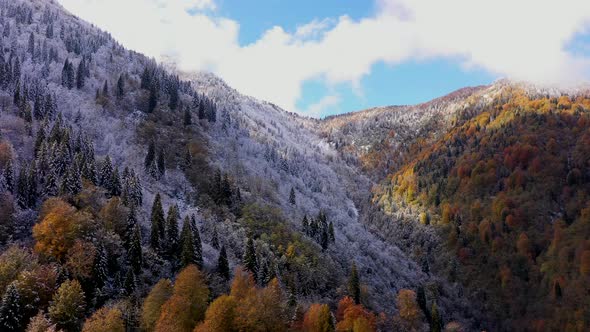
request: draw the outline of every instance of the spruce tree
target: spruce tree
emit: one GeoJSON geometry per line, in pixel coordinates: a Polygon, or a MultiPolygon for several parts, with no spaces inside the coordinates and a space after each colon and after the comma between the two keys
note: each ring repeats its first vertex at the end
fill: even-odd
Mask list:
{"type": "Polygon", "coordinates": [[[245,253],[243,259],[243,264],[245,268],[249,271],[255,276],[257,276],[258,270],[258,264],[256,254],[256,252],[253,239],[250,236],[247,241],[247,243],[245,253]]]}
{"type": "Polygon", "coordinates": [[[110,156],[107,155],[105,159],[99,172],[99,184],[104,188],[110,193],[112,191],[113,185],[112,181],[114,176],[113,171],[113,166],[111,161],[110,156]]]}
{"type": "Polygon", "coordinates": [[[147,153],[144,162],[144,166],[146,171],[148,171],[151,165],[154,163],[156,155],[156,150],[154,141],[151,141],[148,147],[147,153]]]}
{"type": "Polygon", "coordinates": [[[212,234],[211,243],[212,247],[216,249],[219,249],[220,244],[219,243],[219,239],[217,231],[215,227],[214,226],[212,234]]]}
{"type": "Polygon", "coordinates": [[[335,242],[335,236],[333,223],[330,221],[328,228],[328,233],[329,239],[331,242],[335,242]]]}
{"type": "Polygon", "coordinates": [[[430,329],[431,332],[441,332],[443,329],[443,323],[442,318],[438,310],[436,303],[433,303],[431,308],[430,329]]]}
{"type": "Polygon", "coordinates": [[[304,215],[304,217],[302,221],[302,228],[304,233],[309,236],[310,234],[310,227],[309,222],[307,216],[308,215],[304,215]]]}
{"type": "Polygon", "coordinates": [[[290,204],[294,205],[296,204],[296,200],[295,191],[293,187],[291,187],[289,198],[289,202],[290,204]]]}
{"type": "Polygon", "coordinates": [[[85,85],[85,77],[86,79],[85,72],[85,63],[84,59],[82,59],[79,64],[76,73],[76,85],[77,89],[82,89],[85,85]]]}
{"type": "Polygon", "coordinates": [[[124,294],[128,296],[134,294],[137,287],[137,279],[133,269],[131,267],[127,272],[124,279],[123,288],[124,294]]]}
{"type": "Polygon", "coordinates": [[[152,208],[151,217],[151,223],[150,244],[151,248],[155,251],[159,253],[162,248],[162,240],[165,234],[164,229],[164,223],[165,223],[163,207],[162,206],[160,194],[158,193],[155,198],[152,208]]]}
{"type": "Polygon", "coordinates": [[[135,230],[137,223],[136,211],[134,206],[131,206],[126,222],[125,231],[123,235],[123,240],[125,248],[129,249],[131,244],[132,239],[134,235],[135,230]]]}
{"type": "Polygon", "coordinates": [[[200,233],[196,223],[196,219],[194,214],[192,214],[190,220],[190,224],[189,224],[194,244],[195,256],[195,263],[200,269],[203,265],[202,243],[200,233]]]}
{"type": "Polygon", "coordinates": [[[360,304],[360,280],[356,265],[353,261],[350,278],[348,285],[349,294],[353,299],[356,304],[360,304]]]}
{"type": "Polygon", "coordinates": [[[148,106],[147,113],[153,113],[156,108],[158,104],[158,96],[156,88],[152,86],[151,88],[150,86],[150,93],[148,102],[148,106]]]}
{"type": "Polygon", "coordinates": [[[125,83],[123,74],[121,74],[117,82],[117,96],[119,99],[123,97],[125,93],[125,83]]]}
{"type": "Polygon", "coordinates": [[[219,256],[217,264],[217,271],[225,280],[229,280],[230,276],[230,273],[229,264],[226,251],[225,246],[222,246],[219,256]]]}
{"type": "Polygon", "coordinates": [[[12,161],[12,159],[9,159],[5,167],[4,174],[5,179],[8,191],[12,193],[14,193],[14,171],[12,161]]]}
{"type": "Polygon", "coordinates": [[[183,122],[184,126],[188,126],[192,125],[192,115],[189,108],[187,106],[184,111],[183,122]]]}
{"type": "Polygon", "coordinates": [[[132,268],[135,275],[141,274],[141,269],[143,262],[143,257],[141,243],[141,232],[138,224],[136,224],[134,228],[129,247],[127,255],[129,263],[132,268]]]}
{"type": "Polygon", "coordinates": [[[420,308],[426,317],[429,318],[430,316],[428,311],[426,297],[424,289],[424,287],[420,285],[418,288],[416,293],[416,297],[417,303],[420,308]]]}
{"type": "Polygon", "coordinates": [[[180,245],[181,251],[180,262],[182,267],[186,267],[190,264],[195,264],[196,262],[194,241],[193,240],[193,235],[191,230],[189,218],[185,217],[181,233],[181,238],[180,245]]]}
{"type": "Polygon", "coordinates": [[[16,282],[12,282],[7,287],[0,306],[0,330],[5,331],[20,331],[22,327],[22,321],[24,314],[24,305],[21,301],[21,296],[17,286],[16,282]]]}
{"type": "Polygon", "coordinates": [[[157,168],[159,173],[159,177],[163,177],[165,175],[166,167],[165,161],[165,157],[163,149],[162,148],[159,152],[157,160],[157,168]]]}
{"type": "Polygon", "coordinates": [[[28,208],[29,193],[29,189],[28,185],[29,185],[27,170],[23,167],[21,167],[17,180],[16,187],[16,198],[18,203],[21,208],[28,208]]]}
{"type": "Polygon", "coordinates": [[[166,223],[166,243],[167,255],[172,258],[177,256],[178,245],[179,243],[178,224],[179,214],[177,205],[173,205],[169,208],[166,223]]]}
{"type": "Polygon", "coordinates": [[[110,192],[111,197],[112,196],[120,196],[122,191],[122,187],[121,180],[119,175],[119,171],[117,167],[115,167],[112,176],[110,192]]]}

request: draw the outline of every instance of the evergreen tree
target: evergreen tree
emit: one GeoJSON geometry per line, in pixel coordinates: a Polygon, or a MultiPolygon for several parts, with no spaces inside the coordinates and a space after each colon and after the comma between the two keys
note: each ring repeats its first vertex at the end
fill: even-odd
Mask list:
{"type": "Polygon", "coordinates": [[[296,200],[295,191],[293,187],[291,187],[289,198],[289,202],[290,204],[294,205],[296,204],[296,200]]]}
{"type": "Polygon", "coordinates": [[[122,186],[118,168],[115,167],[112,176],[110,192],[111,197],[112,196],[120,196],[122,192],[122,186]]]}
{"type": "Polygon", "coordinates": [[[107,155],[105,159],[99,172],[99,184],[106,189],[109,193],[112,191],[113,187],[113,183],[112,183],[114,176],[113,172],[114,172],[112,163],[110,158],[111,157],[107,155]]]}
{"type": "Polygon", "coordinates": [[[320,236],[320,244],[323,250],[326,250],[328,247],[329,243],[329,239],[328,230],[325,228],[324,227],[321,231],[320,236]]]}
{"type": "Polygon", "coordinates": [[[195,253],[196,251],[194,243],[192,231],[191,230],[189,218],[185,217],[181,233],[181,241],[180,245],[181,249],[181,256],[180,258],[181,266],[184,267],[188,266],[190,264],[195,264],[196,260],[195,253]]]}
{"type": "Polygon", "coordinates": [[[430,315],[428,311],[426,297],[424,289],[424,287],[420,285],[417,290],[416,295],[416,297],[417,303],[420,308],[426,317],[429,319],[430,315]]]}
{"type": "Polygon", "coordinates": [[[148,103],[148,112],[146,113],[152,113],[156,108],[158,104],[158,94],[156,88],[152,86],[151,88],[150,86],[150,91],[148,103]]]}
{"type": "Polygon", "coordinates": [[[69,195],[75,195],[79,193],[82,189],[82,184],[81,175],[75,161],[68,169],[62,180],[61,193],[69,195]]]}
{"type": "Polygon", "coordinates": [[[109,94],[108,82],[109,81],[105,80],[102,91],[102,96],[106,98],[110,95],[109,94]]]}
{"type": "Polygon", "coordinates": [[[328,233],[329,239],[331,242],[335,242],[335,236],[333,223],[330,221],[328,228],[328,233]]]}
{"type": "Polygon", "coordinates": [[[29,198],[29,187],[28,175],[25,168],[21,167],[17,181],[16,186],[16,198],[18,203],[21,208],[28,208],[29,198]]]}
{"type": "Polygon", "coordinates": [[[51,169],[45,179],[45,181],[43,191],[43,196],[48,197],[53,196],[57,196],[59,193],[58,182],[57,175],[51,169]]]}
{"type": "Polygon", "coordinates": [[[134,228],[129,247],[127,254],[128,259],[129,263],[132,268],[134,273],[137,275],[141,273],[141,269],[143,262],[143,257],[141,243],[141,232],[138,224],[136,224],[134,228]]]}
{"type": "Polygon", "coordinates": [[[212,247],[216,249],[219,249],[220,243],[219,245],[219,240],[217,231],[215,227],[214,226],[212,234],[211,243],[212,247]]]}
{"type": "Polygon", "coordinates": [[[231,185],[227,174],[224,174],[223,180],[221,184],[221,189],[222,203],[228,206],[231,206],[232,202],[231,200],[232,196],[232,194],[231,185]]]}
{"type": "Polygon", "coordinates": [[[173,87],[171,88],[169,102],[169,108],[173,111],[177,109],[179,101],[179,93],[178,88],[176,84],[173,84],[173,87]]]}
{"type": "Polygon", "coordinates": [[[217,264],[217,271],[225,280],[229,280],[230,276],[230,273],[229,264],[226,251],[225,246],[223,246],[220,251],[220,252],[217,264]]]}
{"type": "Polygon", "coordinates": [[[123,74],[121,74],[117,82],[117,96],[119,99],[123,97],[125,93],[125,83],[123,74]]]}
{"type": "Polygon", "coordinates": [[[192,115],[189,108],[187,106],[184,111],[183,122],[184,126],[188,126],[192,125],[192,115]]]}
{"type": "Polygon", "coordinates": [[[199,102],[198,107],[198,118],[201,120],[205,119],[206,115],[205,114],[205,108],[202,98],[199,102]]]}
{"type": "Polygon", "coordinates": [[[356,304],[360,304],[360,280],[356,265],[353,261],[350,278],[348,285],[349,294],[352,298],[356,304]]]}
{"type": "Polygon", "coordinates": [[[309,236],[310,234],[310,227],[309,222],[307,216],[308,215],[304,215],[304,217],[302,221],[302,228],[304,233],[309,236]]]}
{"type": "Polygon", "coordinates": [[[76,73],[76,85],[77,89],[81,89],[84,88],[86,75],[85,74],[85,63],[84,59],[82,59],[79,64],[76,73]]]}
{"type": "Polygon", "coordinates": [[[137,287],[137,279],[133,269],[131,267],[127,272],[124,279],[123,288],[124,294],[128,296],[134,294],[137,287]]]}
{"type": "Polygon", "coordinates": [[[173,205],[169,208],[166,223],[166,246],[168,256],[172,258],[177,256],[178,246],[179,242],[178,225],[179,214],[177,205],[173,205]]]}
{"type": "Polygon", "coordinates": [[[99,245],[97,249],[96,256],[92,269],[93,281],[96,289],[100,288],[104,285],[108,278],[108,253],[103,245],[99,245]]]}
{"type": "Polygon", "coordinates": [[[441,332],[443,329],[443,323],[442,318],[438,310],[436,303],[433,303],[431,308],[430,329],[431,332],[441,332]]]}
{"type": "Polygon", "coordinates": [[[129,213],[127,217],[125,229],[123,236],[123,240],[125,248],[129,249],[130,247],[132,238],[133,238],[136,226],[138,224],[136,215],[136,211],[134,206],[131,206],[129,213]]]}
{"type": "Polygon", "coordinates": [[[245,253],[243,259],[243,264],[245,268],[249,271],[255,276],[257,275],[258,271],[258,264],[256,254],[256,252],[253,239],[250,236],[247,241],[247,243],[245,253]]]}
{"type": "Polygon", "coordinates": [[[184,155],[181,167],[184,171],[186,171],[190,169],[192,165],[192,156],[190,151],[191,150],[187,148],[184,155]]]}
{"type": "Polygon", "coordinates": [[[155,145],[154,141],[151,141],[148,147],[147,153],[144,162],[145,170],[148,171],[150,167],[154,162],[155,161],[156,153],[155,145]]]}
{"type": "Polygon", "coordinates": [[[6,184],[9,192],[14,193],[14,172],[13,168],[12,159],[9,159],[5,167],[4,174],[6,184]]]}
{"type": "Polygon", "coordinates": [[[160,177],[163,177],[165,175],[166,167],[165,158],[163,149],[162,148],[159,152],[157,160],[157,167],[159,174],[160,177]]]}
{"type": "Polygon", "coordinates": [[[20,331],[22,327],[24,312],[24,305],[21,301],[21,296],[17,286],[16,282],[13,282],[7,287],[0,306],[0,330],[5,331],[20,331]]]}
{"type": "Polygon", "coordinates": [[[38,157],[41,147],[45,141],[46,138],[45,127],[46,126],[42,125],[37,132],[37,134],[34,147],[34,153],[35,157],[38,157]]]}
{"type": "Polygon", "coordinates": [[[162,206],[160,194],[158,193],[155,198],[152,208],[151,217],[151,223],[150,244],[151,248],[155,251],[159,252],[162,248],[162,240],[165,234],[164,229],[164,222],[165,224],[164,216],[164,212],[162,206]]]}
{"type": "Polygon", "coordinates": [[[195,264],[200,268],[204,267],[203,266],[203,245],[201,242],[201,234],[199,233],[199,229],[197,226],[197,220],[194,215],[195,214],[191,215],[190,224],[190,230],[192,233],[195,252],[195,264]]]}

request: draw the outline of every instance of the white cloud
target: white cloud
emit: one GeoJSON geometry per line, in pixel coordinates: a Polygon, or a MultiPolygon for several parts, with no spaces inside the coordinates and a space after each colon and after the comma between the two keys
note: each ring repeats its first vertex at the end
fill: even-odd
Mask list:
{"type": "Polygon", "coordinates": [[[320,117],[325,111],[331,107],[337,106],[341,100],[338,95],[327,95],[323,97],[317,102],[313,104],[308,107],[304,113],[309,116],[316,117],[320,117]]]}
{"type": "MultiPolygon", "coordinates": [[[[190,16],[189,9],[212,10],[217,8],[213,0],[59,0],[63,5],[78,15],[109,31],[126,46],[157,58],[163,55],[174,56],[180,68],[187,70],[212,70],[241,92],[273,102],[288,110],[298,111],[295,106],[300,96],[303,82],[312,79],[323,79],[329,85],[349,83],[357,92],[361,90],[360,79],[370,73],[372,65],[381,62],[396,64],[415,58],[451,57],[460,60],[465,67],[479,67],[497,75],[543,83],[574,83],[589,77],[590,59],[567,53],[565,45],[576,33],[580,33],[590,22],[590,2],[586,0],[547,1],[543,0],[444,0],[378,0],[378,12],[374,15],[357,21],[345,16],[334,19],[316,20],[300,25],[294,33],[288,33],[279,25],[268,30],[255,42],[247,45],[238,45],[239,23],[212,13],[199,11],[190,16]]],[[[306,111],[313,112],[339,103],[339,98],[329,95],[306,111]]]]}

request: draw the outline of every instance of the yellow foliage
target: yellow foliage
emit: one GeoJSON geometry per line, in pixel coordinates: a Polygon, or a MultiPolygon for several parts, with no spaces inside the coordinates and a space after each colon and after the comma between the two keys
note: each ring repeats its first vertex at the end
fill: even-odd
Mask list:
{"type": "Polygon", "coordinates": [[[114,309],[103,307],[97,311],[89,318],[85,322],[83,327],[82,332],[100,332],[104,331],[115,332],[125,332],[125,327],[121,311],[118,309],[114,309]]]}

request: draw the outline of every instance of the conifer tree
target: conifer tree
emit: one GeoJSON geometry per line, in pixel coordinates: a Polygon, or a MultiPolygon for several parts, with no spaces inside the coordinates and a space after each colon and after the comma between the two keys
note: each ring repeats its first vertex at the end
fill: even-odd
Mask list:
{"type": "Polygon", "coordinates": [[[191,150],[187,148],[184,155],[181,166],[182,170],[186,171],[190,169],[192,165],[192,156],[190,151],[191,150]]]}
{"type": "Polygon", "coordinates": [[[158,94],[156,89],[153,85],[151,88],[150,86],[150,91],[148,103],[148,108],[147,113],[153,113],[156,108],[158,104],[158,94]]]}
{"type": "Polygon", "coordinates": [[[108,253],[103,245],[99,245],[96,252],[96,257],[92,269],[93,280],[95,288],[99,289],[104,285],[108,278],[108,253]]]}
{"type": "Polygon", "coordinates": [[[330,221],[328,228],[328,231],[329,241],[334,242],[335,242],[335,236],[333,223],[330,221]]]}
{"type": "Polygon", "coordinates": [[[17,180],[16,187],[16,198],[18,203],[21,208],[27,208],[29,200],[29,186],[28,175],[25,168],[21,167],[17,180]]]}
{"type": "Polygon", "coordinates": [[[178,245],[179,243],[178,224],[179,214],[177,205],[173,205],[169,208],[166,223],[166,246],[168,256],[172,258],[177,256],[178,245]]]}
{"type": "Polygon", "coordinates": [[[355,302],[356,304],[360,304],[360,280],[357,269],[356,264],[353,262],[351,270],[351,274],[349,280],[348,286],[349,294],[355,302]]]}
{"type": "Polygon", "coordinates": [[[103,163],[99,173],[99,184],[106,189],[109,193],[112,191],[113,185],[112,181],[114,176],[113,171],[113,166],[111,161],[110,156],[107,155],[103,163]]]}
{"type": "Polygon", "coordinates": [[[157,168],[159,173],[159,177],[163,177],[165,174],[166,169],[165,158],[163,149],[162,148],[159,152],[157,160],[157,168]]]}
{"type": "Polygon", "coordinates": [[[220,243],[219,245],[219,240],[217,231],[215,227],[214,226],[212,234],[211,243],[212,247],[216,249],[219,249],[220,243]]]}
{"type": "Polygon", "coordinates": [[[186,267],[190,264],[195,264],[196,262],[194,241],[193,240],[193,235],[191,230],[189,218],[185,217],[181,233],[181,239],[180,243],[181,253],[180,261],[182,267],[186,267]]]}
{"type": "Polygon", "coordinates": [[[183,122],[184,126],[188,126],[192,125],[192,115],[189,108],[187,106],[184,111],[183,120],[183,122]]]}
{"type": "Polygon", "coordinates": [[[102,96],[105,97],[105,98],[109,96],[109,93],[108,82],[109,81],[105,80],[102,91],[102,96]]]}
{"type": "Polygon", "coordinates": [[[123,74],[121,74],[117,82],[117,96],[119,99],[123,97],[125,93],[125,83],[123,74]]]}
{"type": "Polygon", "coordinates": [[[85,85],[85,80],[86,76],[85,73],[85,63],[84,59],[82,59],[79,64],[76,73],[76,85],[77,89],[82,89],[85,85]]]}
{"type": "Polygon", "coordinates": [[[119,171],[117,167],[115,167],[112,176],[110,192],[111,197],[112,196],[120,196],[122,191],[122,187],[121,180],[119,175],[119,171]]]}
{"type": "Polygon", "coordinates": [[[141,243],[141,232],[138,224],[136,224],[134,228],[132,236],[130,240],[130,244],[127,255],[128,257],[129,263],[132,268],[134,273],[137,275],[141,273],[141,269],[143,262],[143,257],[141,243]]]}
{"type": "Polygon", "coordinates": [[[243,259],[243,264],[245,268],[249,271],[255,276],[257,275],[258,271],[258,264],[256,254],[256,252],[253,239],[250,236],[247,241],[247,243],[245,253],[243,259]]]}
{"type": "Polygon", "coordinates": [[[192,214],[190,220],[190,231],[192,232],[192,236],[194,244],[195,256],[195,264],[200,268],[202,268],[203,264],[202,243],[200,233],[196,223],[196,219],[194,214],[192,214]]]}
{"type": "Polygon", "coordinates": [[[144,162],[145,170],[148,171],[151,165],[154,163],[156,155],[156,150],[154,141],[151,141],[148,147],[147,153],[144,162]]]}
{"type": "Polygon", "coordinates": [[[431,332],[441,332],[443,329],[443,323],[442,318],[438,310],[436,303],[433,303],[431,309],[431,316],[430,320],[431,324],[430,329],[431,332]]]}
{"type": "Polygon", "coordinates": [[[5,167],[4,174],[5,181],[9,192],[14,193],[14,172],[13,168],[12,159],[9,159],[5,167]]]}
{"type": "Polygon", "coordinates": [[[296,199],[295,192],[293,187],[291,187],[289,198],[289,203],[293,205],[297,204],[296,203],[296,199]]]}
{"type": "Polygon", "coordinates": [[[137,221],[136,211],[134,206],[131,206],[129,210],[129,214],[128,214],[125,227],[125,231],[123,235],[123,240],[125,248],[129,249],[133,235],[134,235],[135,227],[138,224],[137,221]]]}
{"type": "Polygon", "coordinates": [[[302,228],[304,233],[309,236],[310,234],[310,225],[307,216],[308,215],[304,215],[304,217],[302,221],[302,228]]]}
{"type": "Polygon", "coordinates": [[[22,321],[24,314],[24,305],[21,301],[21,296],[16,283],[17,282],[13,282],[7,287],[0,306],[0,330],[5,331],[20,331],[23,323],[22,321]]]}
{"type": "Polygon", "coordinates": [[[124,279],[123,288],[124,294],[129,296],[130,295],[134,294],[137,287],[137,280],[136,276],[134,272],[134,269],[130,268],[127,272],[124,279]]]}
{"type": "Polygon", "coordinates": [[[151,248],[158,253],[162,248],[162,240],[165,234],[164,229],[164,222],[165,224],[164,216],[164,212],[162,206],[160,194],[158,193],[155,198],[152,208],[151,217],[151,223],[150,244],[151,248]]]}
{"type": "Polygon", "coordinates": [[[229,280],[230,277],[230,273],[229,264],[226,251],[225,246],[222,246],[219,256],[217,264],[217,271],[225,280],[229,280]]]}

